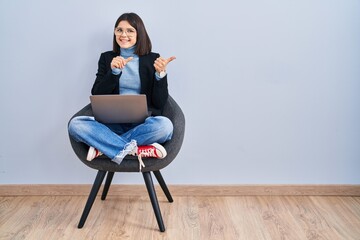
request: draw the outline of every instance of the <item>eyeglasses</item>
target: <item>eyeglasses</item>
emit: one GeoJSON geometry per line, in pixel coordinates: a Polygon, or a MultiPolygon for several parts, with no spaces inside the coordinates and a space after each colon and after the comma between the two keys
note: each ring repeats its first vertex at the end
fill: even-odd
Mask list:
{"type": "Polygon", "coordinates": [[[115,28],[114,33],[116,36],[120,36],[124,34],[122,33],[126,33],[126,36],[131,37],[132,37],[136,34],[136,30],[134,29],[129,28],[124,30],[125,29],[119,28],[115,28]]]}

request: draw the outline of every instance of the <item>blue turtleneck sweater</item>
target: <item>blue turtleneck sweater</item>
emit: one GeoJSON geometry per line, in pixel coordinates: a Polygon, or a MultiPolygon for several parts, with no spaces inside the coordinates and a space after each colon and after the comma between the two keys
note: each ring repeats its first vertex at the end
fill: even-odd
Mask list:
{"type": "Polygon", "coordinates": [[[133,57],[133,59],[127,63],[123,69],[117,69],[119,68],[112,69],[112,73],[116,75],[119,75],[122,71],[122,73],[119,79],[120,82],[119,87],[119,94],[140,94],[141,86],[139,72],[139,56],[134,53],[135,49],[135,46],[132,47],[127,49],[120,48],[120,56],[126,59],[130,57],[133,57]]]}
{"type": "MultiPolygon", "coordinates": [[[[115,75],[120,75],[118,74],[122,73],[119,79],[120,82],[119,87],[119,93],[122,94],[140,94],[141,89],[141,85],[139,73],[139,56],[134,53],[136,45],[134,46],[126,49],[122,48],[120,50],[120,56],[126,59],[130,57],[133,57],[133,59],[127,63],[123,69],[116,68],[112,69],[112,73],[115,75]]],[[[159,80],[161,79],[156,72],[155,77],[158,81],[159,80]]]]}

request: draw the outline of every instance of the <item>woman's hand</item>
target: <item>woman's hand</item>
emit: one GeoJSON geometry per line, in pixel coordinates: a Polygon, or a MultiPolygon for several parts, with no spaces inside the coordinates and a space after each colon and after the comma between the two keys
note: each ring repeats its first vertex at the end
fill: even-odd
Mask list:
{"type": "Polygon", "coordinates": [[[111,69],[120,68],[118,69],[123,69],[127,63],[133,59],[133,57],[130,57],[126,59],[122,58],[124,57],[118,56],[114,58],[113,59],[111,63],[111,69]]]}
{"type": "Polygon", "coordinates": [[[168,63],[169,63],[175,59],[177,58],[174,56],[173,56],[167,59],[160,57],[155,60],[154,65],[155,69],[157,73],[164,72],[166,72],[166,68],[168,63]]]}

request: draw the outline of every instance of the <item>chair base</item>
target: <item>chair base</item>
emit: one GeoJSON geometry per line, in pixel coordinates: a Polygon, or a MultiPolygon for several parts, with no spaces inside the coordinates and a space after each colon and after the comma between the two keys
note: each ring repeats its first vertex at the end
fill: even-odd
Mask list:
{"type": "Polygon", "coordinates": [[[99,190],[103,180],[106,174],[106,171],[103,171],[99,170],[96,177],[93,185],[89,196],[87,201],[82,215],[79,222],[78,227],[79,229],[82,228],[85,222],[93,204],[97,194],[99,190]]]}
{"type": "MultiPolygon", "coordinates": [[[[152,178],[151,176],[151,172],[143,172],[143,176],[145,183],[150,199],[159,228],[160,232],[165,232],[165,228],[160,209],[152,178]]],[[[81,229],[84,225],[93,204],[103,181],[107,172],[99,170],[96,177],[84,209],[77,228],[81,229]]],[[[153,171],[154,174],[169,202],[173,202],[173,199],[161,174],[160,171],[153,171]]],[[[105,200],[111,184],[115,172],[108,172],[101,198],[101,200],[105,200]]]]}

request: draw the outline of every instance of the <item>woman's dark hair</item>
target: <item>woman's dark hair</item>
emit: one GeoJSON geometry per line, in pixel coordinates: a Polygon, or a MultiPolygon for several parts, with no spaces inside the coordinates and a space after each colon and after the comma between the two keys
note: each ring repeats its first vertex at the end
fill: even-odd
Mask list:
{"type": "MultiPolygon", "coordinates": [[[[142,20],[137,14],[133,13],[124,13],[116,21],[114,29],[117,27],[121,20],[122,21],[127,21],[132,27],[136,29],[137,35],[135,52],[133,52],[139,56],[144,55],[145,55],[151,52],[152,46],[151,41],[149,37],[145,28],[145,26],[142,20]]],[[[113,40],[113,51],[117,53],[118,54],[120,54],[120,47],[116,41],[116,37],[114,33],[113,40]]]]}

